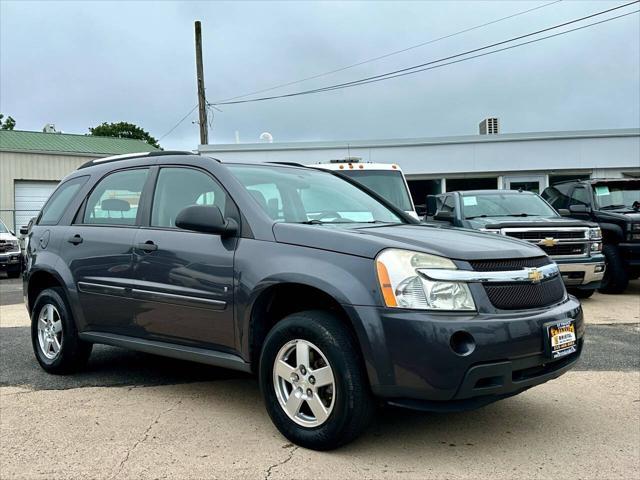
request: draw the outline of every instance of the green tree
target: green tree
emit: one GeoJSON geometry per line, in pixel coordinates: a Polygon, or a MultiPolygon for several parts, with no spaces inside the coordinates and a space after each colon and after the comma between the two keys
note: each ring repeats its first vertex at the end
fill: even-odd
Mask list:
{"type": "Polygon", "coordinates": [[[8,116],[5,121],[4,119],[4,115],[0,113],[0,129],[5,130],[13,130],[16,124],[16,121],[10,116],[8,116]]]}
{"type": "Polygon", "coordinates": [[[148,133],[148,132],[134,124],[125,122],[111,123],[103,122],[103,123],[95,127],[89,129],[91,135],[98,136],[135,139],[141,140],[157,148],[161,148],[157,140],[148,133]]]}

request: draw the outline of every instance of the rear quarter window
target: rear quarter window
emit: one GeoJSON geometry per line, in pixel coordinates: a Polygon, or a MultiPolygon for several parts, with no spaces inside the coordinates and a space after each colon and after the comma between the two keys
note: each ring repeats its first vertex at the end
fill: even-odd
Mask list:
{"type": "Polygon", "coordinates": [[[48,200],[43,208],[39,219],[38,224],[43,225],[53,225],[58,224],[60,220],[79,190],[88,180],[89,176],[81,176],[69,180],[61,184],[54,192],[48,200]]]}

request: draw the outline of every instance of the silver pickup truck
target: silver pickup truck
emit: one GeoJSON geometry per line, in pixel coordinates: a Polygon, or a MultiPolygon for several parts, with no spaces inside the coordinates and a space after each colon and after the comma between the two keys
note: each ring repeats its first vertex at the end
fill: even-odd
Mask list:
{"type": "Polygon", "coordinates": [[[596,223],[563,217],[538,195],[532,192],[503,190],[483,190],[449,192],[427,199],[427,219],[450,223],[455,226],[505,235],[537,245],[558,264],[564,283],[570,292],[580,298],[588,298],[600,286],[605,270],[605,260],[602,254],[602,232],[596,223]]]}

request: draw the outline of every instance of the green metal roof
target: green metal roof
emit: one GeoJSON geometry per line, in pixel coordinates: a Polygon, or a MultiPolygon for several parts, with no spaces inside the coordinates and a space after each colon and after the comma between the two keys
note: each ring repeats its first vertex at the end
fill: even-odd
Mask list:
{"type": "Polygon", "coordinates": [[[0,151],[22,151],[63,153],[97,155],[110,155],[154,151],[158,149],[140,140],[105,137],[86,135],[9,130],[0,130],[0,151]]]}

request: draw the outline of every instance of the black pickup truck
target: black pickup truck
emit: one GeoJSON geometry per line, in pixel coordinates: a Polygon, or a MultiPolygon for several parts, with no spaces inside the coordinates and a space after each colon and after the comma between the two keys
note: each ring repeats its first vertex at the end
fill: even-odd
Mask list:
{"type": "Polygon", "coordinates": [[[427,220],[443,221],[456,226],[500,234],[526,241],[538,246],[557,263],[568,291],[580,298],[588,298],[601,284],[605,269],[604,258],[601,252],[601,233],[597,224],[563,217],[538,195],[532,192],[509,190],[482,190],[478,191],[456,191],[428,197],[427,202],[427,220]]]}
{"type": "Polygon", "coordinates": [[[557,209],[567,209],[571,217],[585,221],[597,222],[603,234],[603,251],[607,266],[601,289],[607,293],[622,293],[626,288],[630,279],[637,279],[640,275],[640,179],[628,178],[619,179],[593,179],[558,183],[544,190],[541,196],[557,209]]]}

